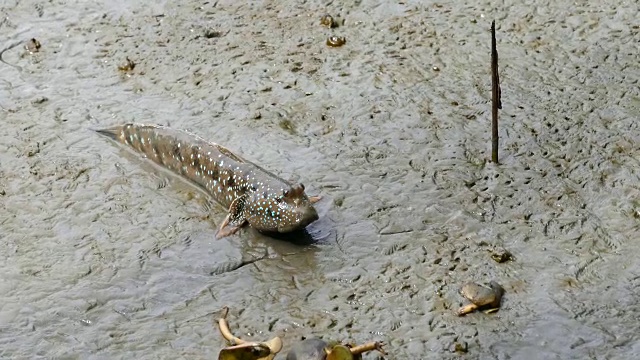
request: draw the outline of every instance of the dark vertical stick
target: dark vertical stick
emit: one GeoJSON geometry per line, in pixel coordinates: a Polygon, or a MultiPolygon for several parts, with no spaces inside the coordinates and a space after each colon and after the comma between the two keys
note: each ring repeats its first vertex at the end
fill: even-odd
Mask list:
{"type": "Polygon", "coordinates": [[[492,84],[492,162],[498,163],[498,142],[499,138],[498,131],[498,109],[501,109],[501,95],[498,70],[498,55],[496,47],[495,24],[495,20],[492,21],[491,32],[492,37],[491,56],[492,84]]]}

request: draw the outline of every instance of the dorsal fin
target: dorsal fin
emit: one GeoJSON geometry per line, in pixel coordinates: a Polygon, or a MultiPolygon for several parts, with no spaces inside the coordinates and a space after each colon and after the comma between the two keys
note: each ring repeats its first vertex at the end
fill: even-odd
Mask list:
{"type": "Polygon", "coordinates": [[[232,159],[237,162],[242,163],[246,163],[246,161],[226,148],[220,145],[216,144],[215,143],[215,147],[224,155],[232,159]]]}

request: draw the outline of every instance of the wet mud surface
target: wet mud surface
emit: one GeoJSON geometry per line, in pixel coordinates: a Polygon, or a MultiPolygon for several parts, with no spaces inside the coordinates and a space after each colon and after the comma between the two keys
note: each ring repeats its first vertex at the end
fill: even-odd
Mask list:
{"type": "Polygon", "coordinates": [[[384,341],[392,359],[442,359],[459,357],[454,349],[466,349],[468,358],[635,358],[640,353],[638,235],[639,218],[640,12],[637,2],[603,2],[590,6],[569,2],[404,2],[358,1],[347,4],[293,1],[160,3],[8,0],[0,5],[1,74],[0,83],[0,358],[60,357],[65,358],[214,358],[224,344],[213,322],[225,305],[231,308],[229,320],[238,336],[262,341],[282,335],[286,350],[304,335],[357,342],[384,341]],[[307,229],[316,242],[304,246],[263,236],[250,229],[216,242],[212,236],[226,213],[203,193],[90,131],[129,121],[155,123],[185,129],[230,148],[283,177],[303,182],[309,193],[325,196],[318,206],[321,219],[307,229]],[[501,113],[501,166],[490,162],[490,20],[496,19],[503,106],[501,113]],[[465,301],[458,292],[463,283],[497,281],[506,289],[499,312],[455,315],[465,301]],[[340,25],[330,29],[319,22],[325,12],[334,15],[340,25]],[[494,260],[499,246],[509,251],[514,259],[500,263],[494,260]],[[326,45],[331,36],[346,38],[340,48],[326,45]],[[32,37],[42,46],[24,49],[32,37]]]}

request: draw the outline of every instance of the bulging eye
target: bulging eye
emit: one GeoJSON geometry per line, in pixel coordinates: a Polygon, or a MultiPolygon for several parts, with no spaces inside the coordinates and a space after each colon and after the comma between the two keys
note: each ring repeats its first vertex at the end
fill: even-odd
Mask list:
{"type": "Polygon", "coordinates": [[[305,187],[301,182],[300,186],[303,192],[305,189],[305,187]]]}
{"type": "Polygon", "coordinates": [[[290,191],[288,190],[283,190],[283,196],[286,197],[290,194],[290,191]]]}

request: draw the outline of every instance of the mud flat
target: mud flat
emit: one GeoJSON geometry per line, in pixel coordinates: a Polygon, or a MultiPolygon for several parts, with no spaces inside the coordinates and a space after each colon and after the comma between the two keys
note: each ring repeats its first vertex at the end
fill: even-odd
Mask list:
{"type": "Polygon", "coordinates": [[[469,358],[635,358],[639,355],[640,268],[638,264],[640,103],[639,4],[609,1],[584,6],[567,1],[504,2],[357,1],[346,5],[296,1],[159,3],[7,0],[0,5],[1,75],[0,90],[0,358],[60,357],[65,358],[214,358],[223,343],[212,320],[228,305],[237,335],[262,341],[281,335],[286,350],[302,336],[365,342],[382,341],[395,359],[437,359],[458,357],[456,350],[465,350],[469,358]],[[317,243],[301,247],[244,229],[238,236],[213,241],[215,231],[225,212],[200,192],[89,131],[127,121],[148,122],[186,129],[224,145],[325,197],[318,207],[322,218],[308,229],[317,243]],[[490,23],[496,19],[503,108],[500,114],[500,166],[490,163],[490,23]],[[465,301],[457,292],[464,283],[497,280],[506,290],[498,313],[455,315],[465,301]],[[496,248],[508,249],[514,260],[494,262],[496,248]],[[319,21],[326,12],[337,19],[338,27],[322,26],[319,21]],[[329,37],[345,37],[342,47],[327,46],[329,37]],[[33,37],[41,46],[24,48],[33,37]]]}

